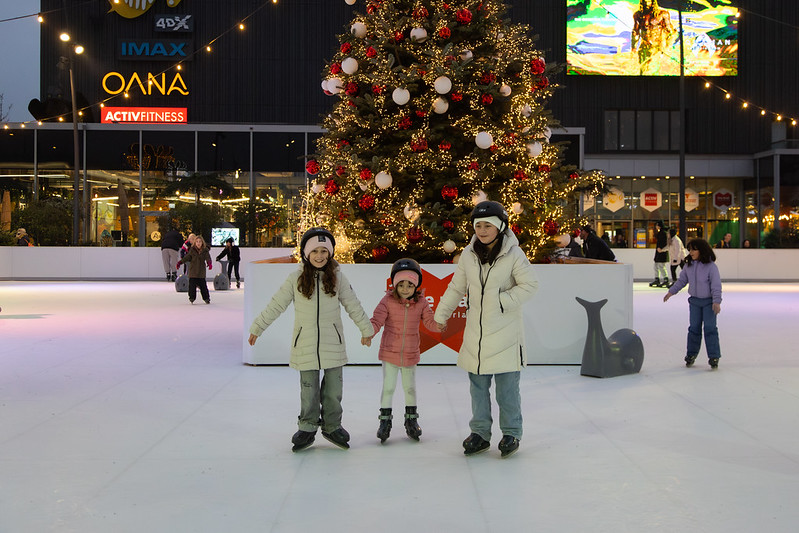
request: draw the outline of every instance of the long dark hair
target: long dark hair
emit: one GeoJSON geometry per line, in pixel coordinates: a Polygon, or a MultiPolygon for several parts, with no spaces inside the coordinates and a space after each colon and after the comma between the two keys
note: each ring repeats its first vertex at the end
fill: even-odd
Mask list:
{"type": "Polygon", "coordinates": [[[495,239],[493,247],[489,248],[489,245],[483,244],[477,237],[472,245],[474,251],[482,264],[492,264],[501,250],[504,237],[504,232],[499,232],[497,238],[495,239]]]}
{"type": "MultiPolygon", "coordinates": [[[[699,238],[696,238],[691,240],[687,243],[686,248],[689,252],[696,249],[699,253],[699,257],[698,262],[705,263],[715,262],[716,258],[715,254],[707,241],[699,238]]],[[[686,263],[690,264],[694,261],[689,254],[686,258],[686,263]]]]}
{"type": "Polygon", "coordinates": [[[298,289],[306,298],[310,299],[314,292],[316,284],[315,273],[319,270],[322,272],[322,282],[325,293],[331,296],[335,296],[336,277],[336,269],[339,265],[334,259],[330,258],[323,268],[318,270],[308,262],[303,262],[303,268],[297,283],[298,289]]]}

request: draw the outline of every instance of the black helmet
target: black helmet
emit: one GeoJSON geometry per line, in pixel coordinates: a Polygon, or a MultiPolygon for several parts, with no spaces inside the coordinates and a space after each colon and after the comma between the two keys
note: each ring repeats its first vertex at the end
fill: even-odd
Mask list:
{"type": "MultiPolygon", "coordinates": [[[[335,248],[335,240],[331,232],[324,228],[318,227],[308,229],[303,235],[300,244],[300,252],[302,260],[306,262],[309,261],[305,252],[305,247],[309,240],[315,237],[318,237],[320,242],[328,239],[333,249],[335,248]]],[[[333,253],[331,250],[330,256],[332,259],[333,253]]]]}
{"type": "Polygon", "coordinates": [[[476,218],[485,218],[495,216],[503,223],[503,227],[499,229],[501,234],[507,227],[509,219],[508,214],[504,207],[498,202],[486,200],[481,202],[476,205],[471,214],[471,220],[473,225],[476,218]]]}
{"type": "Polygon", "coordinates": [[[414,273],[418,276],[418,283],[415,284],[418,289],[422,282],[422,272],[419,263],[413,259],[409,258],[401,258],[392,265],[391,276],[392,285],[396,285],[394,283],[395,276],[402,271],[410,271],[414,273]]]}

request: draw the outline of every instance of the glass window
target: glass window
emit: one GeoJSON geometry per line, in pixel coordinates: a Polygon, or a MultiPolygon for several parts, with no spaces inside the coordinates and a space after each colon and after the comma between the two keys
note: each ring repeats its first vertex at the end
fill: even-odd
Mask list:
{"type": "Polygon", "coordinates": [[[605,111],[604,116],[605,116],[604,123],[604,150],[611,150],[615,151],[619,149],[618,134],[618,111],[614,110],[610,111],[605,111]]]}
{"type": "Polygon", "coordinates": [[[668,111],[654,111],[653,116],[653,149],[656,151],[668,151],[670,148],[670,144],[669,140],[671,131],[670,127],[669,116],[670,116],[668,111]]]}
{"type": "Polygon", "coordinates": [[[619,150],[626,151],[630,151],[635,149],[635,112],[630,110],[623,110],[619,112],[619,150]]]}
{"type": "Polygon", "coordinates": [[[636,150],[648,151],[652,150],[652,111],[636,111],[636,150]]]}

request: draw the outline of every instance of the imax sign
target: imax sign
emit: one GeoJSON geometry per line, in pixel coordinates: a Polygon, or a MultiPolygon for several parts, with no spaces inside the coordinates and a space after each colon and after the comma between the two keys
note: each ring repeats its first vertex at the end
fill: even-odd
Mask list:
{"type": "Polygon", "coordinates": [[[183,40],[160,39],[156,40],[118,40],[117,59],[122,60],[165,60],[172,61],[189,60],[192,52],[191,47],[191,41],[183,40]]]}

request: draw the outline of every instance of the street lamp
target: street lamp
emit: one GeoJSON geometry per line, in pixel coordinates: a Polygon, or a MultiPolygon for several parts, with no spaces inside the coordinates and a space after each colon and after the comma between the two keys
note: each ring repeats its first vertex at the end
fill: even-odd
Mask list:
{"type": "MultiPolygon", "coordinates": [[[[77,123],[77,109],[75,88],[72,65],[74,55],[69,57],[69,78],[71,98],[73,133],[74,167],[73,206],[73,226],[72,245],[79,245],[80,223],[80,208],[78,192],[80,188],[79,166],[80,162],[79,153],[79,137],[77,123]]],[[[73,49],[74,54],[78,55],[83,53],[84,47],[80,45],[75,45],[73,49]]],[[[71,38],[69,34],[65,32],[60,34],[60,40],[64,42],[69,42],[71,38]]]]}

